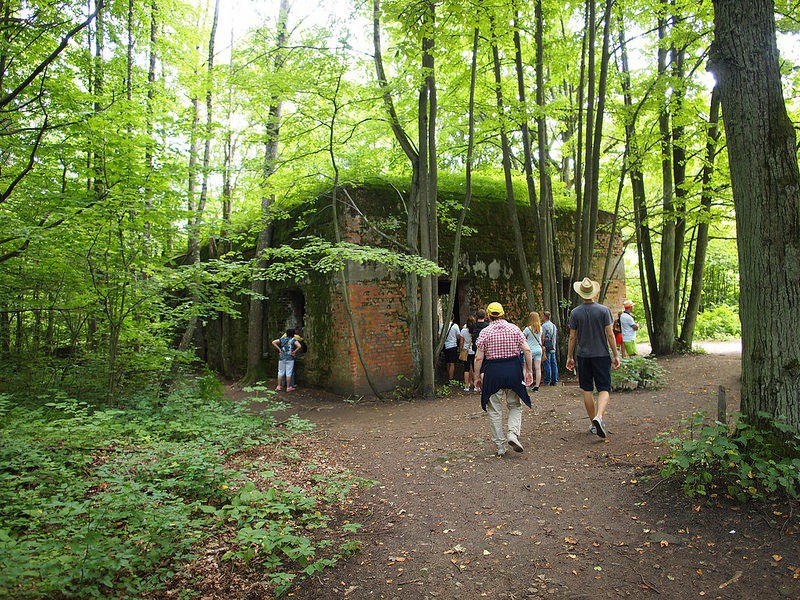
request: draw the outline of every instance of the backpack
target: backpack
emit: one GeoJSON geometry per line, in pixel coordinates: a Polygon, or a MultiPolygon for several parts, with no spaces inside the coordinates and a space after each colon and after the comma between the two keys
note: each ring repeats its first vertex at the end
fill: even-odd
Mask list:
{"type": "Polygon", "coordinates": [[[472,347],[473,351],[477,351],[477,341],[481,331],[490,325],[489,323],[484,321],[485,322],[476,322],[472,327],[470,331],[472,338],[472,347]]]}
{"type": "Polygon", "coordinates": [[[554,341],[551,335],[548,334],[550,328],[543,329],[543,344],[546,352],[550,352],[555,350],[554,341]]]}

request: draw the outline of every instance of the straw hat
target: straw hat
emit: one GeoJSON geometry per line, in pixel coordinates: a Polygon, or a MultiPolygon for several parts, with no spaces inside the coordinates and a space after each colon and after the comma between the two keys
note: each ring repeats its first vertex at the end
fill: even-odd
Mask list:
{"type": "Polygon", "coordinates": [[[593,299],[599,292],[600,288],[600,284],[586,277],[581,281],[577,281],[573,283],[573,288],[576,294],[582,298],[588,300],[593,299]]]}
{"type": "Polygon", "coordinates": [[[625,299],[622,304],[624,308],[630,308],[634,306],[634,302],[633,301],[629,299],[625,299]]]}

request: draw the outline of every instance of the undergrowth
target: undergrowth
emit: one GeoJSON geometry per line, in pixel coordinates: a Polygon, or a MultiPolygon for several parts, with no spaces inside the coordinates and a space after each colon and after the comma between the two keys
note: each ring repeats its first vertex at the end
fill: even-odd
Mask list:
{"type": "Polygon", "coordinates": [[[612,390],[617,391],[640,389],[657,389],[665,385],[667,372],[653,359],[642,356],[633,356],[621,359],[620,369],[612,370],[612,390]]]}
{"type": "Polygon", "coordinates": [[[752,423],[741,415],[732,431],[723,423],[706,423],[702,414],[697,414],[685,422],[683,429],[669,434],[658,440],[669,444],[670,452],[662,458],[661,476],[678,482],[687,496],[716,498],[721,495],[742,502],[766,500],[774,495],[783,495],[795,499],[800,498],[800,436],[793,427],[766,414],[760,414],[758,421],[752,423]]]}
{"type": "Polygon", "coordinates": [[[92,597],[148,595],[164,587],[208,539],[230,536],[230,551],[222,558],[261,566],[278,595],[296,580],[315,572],[356,548],[353,542],[342,543],[341,531],[335,531],[326,510],[339,504],[356,481],[343,472],[312,476],[303,488],[277,478],[274,472],[235,458],[248,448],[281,446],[286,452],[276,453],[276,461],[291,454],[292,436],[309,428],[309,422],[294,417],[278,428],[269,413],[249,414],[242,405],[223,398],[215,381],[200,377],[158,402],[149,398],[130,398],[125,409],[100,408],[56,393],[22,405],[7,395],[0,397],[0,597],[92,597]]]}

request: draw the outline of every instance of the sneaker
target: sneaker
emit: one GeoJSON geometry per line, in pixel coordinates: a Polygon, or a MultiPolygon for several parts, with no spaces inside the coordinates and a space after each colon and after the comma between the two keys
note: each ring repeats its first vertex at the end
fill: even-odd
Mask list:
{"type": "Polygon", "coordinates": [[[559,385],[558,384],[557,380],[556,382],[552,382],[548,385],[553,386],[559,385]]]}
{"type": "Polygon", "coordinates": [[[538,393],[539,391],[539,386],[534,386],[533,388],[533,392],[538,393]]]}
{"type": "Polygon", "coordinates": [[[519,441],[518,436],[512,433],[509,433],[508,438],[508,444],[517,452],[523,452],[524,449],[522,445],[519,441]]]}
{"type": "Polygon", "coordinates": [[[282,391],[282,388],[279,384],[275,389],[275,391],[282,391]]]}
{"type": "Polygon", "coordinates": [[[596,433],[600,438],[605,439],[606,435],[605,424],[602,418],[595,417],[592,421],[593,425],[596,429],[596,433]]]}
{"type": "Polygon", "coordinates": [[[506,449],[503,447],[498,447],[496,454],[496,455],[498,458],[502,458],[504,457],[506,453],[506,449]]]}
{"type": "Polygon", "coordinates": [[[592,424],[589,429],[589,431],[592,435],[596,435],[597,433],[597,428],[592,424]]]}
{"type": "Polygon", "coordinates": [[[296,387],[288,387],[287,389],[287,393],[288,392],[296,391],[296,387]]]}
{"type": "Polygon", "coordinates": [[[470,388],[467,386],[466,385],[463,389],[463,391],[468,392],[470,391],[470,388]]]}

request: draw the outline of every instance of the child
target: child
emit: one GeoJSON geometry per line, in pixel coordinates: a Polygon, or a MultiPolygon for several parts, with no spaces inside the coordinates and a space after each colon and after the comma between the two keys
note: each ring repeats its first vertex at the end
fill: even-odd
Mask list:
{"type": "Polygon", "coordinates": [[[286,391],[295,391],[296,388],[292,384],[292,375],[294,370],[295,358],[296,353],[301,347],[300,343],[295,338],[295,329],[287,329],[284,335],[280,338],[272,341],[272,345],[279,351],[278,374],[278,383],[275,391],[281,391],[283,379],[285,378],[286,384],[286,391]]]}

